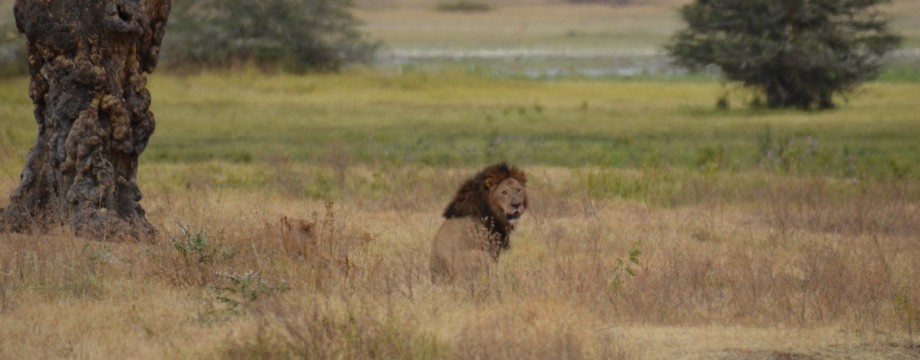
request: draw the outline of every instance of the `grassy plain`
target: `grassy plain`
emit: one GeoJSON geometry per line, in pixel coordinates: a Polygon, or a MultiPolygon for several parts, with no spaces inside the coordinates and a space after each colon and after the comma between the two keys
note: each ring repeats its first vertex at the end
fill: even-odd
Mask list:
{"type": "MultiPolygon", "coordinates": [[[[2,235],[0,254],[0,357],[251,358],[255,357],[550,358],[822,358],[916,358],[917,308],[920,304],[920,188],[917,181],[919,123],[914,116],[920,84],[875,82],[839,110],[809,113],[714,110],[713,99],[722,90],[717,82],[553,82],[486,78],[458,73],[390,76],[358,71],[338,75],[264,77],[254,73],[151,78],[158,129],[142,159],[139,177],[150,219],[162,228],[156,244],[108,244],[74,239],[65,233],[46,235],[2,235]],[[531,175],[532,208],[496,271],[472,284],[433,287],[427,279],[428,245],[439,224],[438,214],[462,179],[482,165],[502,158],[522,165],[531,175]],[[312,244],[282,231],[281,217],[307,218],[321,230],[312,244]],[[622,264],[636,248],[641,252],[630,276],[622,264]]],[[[22,79],[0,85],[2,192],[11,192],[35,130],[22,79]]]]}
{"type": "MultiPolygon", "coordinates": [[[[715,100],[727,91],[719,82],[666,79],[541,81],[493,77],[450,69],[385,75],[357,68],[338,75],[285,76],[246,72],[151,76],[150,83],[158,127],[141,161],[139,180],[150,220],[160,226],[161,238],[153,244],[104,243],[75,239],[64,231],[45,235],[0,235],[0,358],[355,358],[870,359],[912,359],[920,357],[920,184],[920,123],[917,119],[920,85],[906,77],[871,83],[836,110],[821,112],[768,112],[743,108],[744,93],[732,93],[730,110],[715,110],[715,100]],[[427,267],[429,242],[440,224],[439,214],[460,182],[486,163],[509,160],[528,171],[532,206],[495,271],[471,284],[431,286],[427,267]],[[316,227],[309,240],[286,231],[281,217],[304,218],[316,227]]],[[[434,4],[406,1],[361,5],[370,32],[396,46],[481,47],[523,43],[538,46],[642,46],[664,40],[677,1],[651,1],[635,7],[571,7],[550,3],[499,3],[494,11],[478,15],[434,13],[434,4]]],[[[0,194],[11,193],[36,132],[25,78],[0,81],[0,194]]],[[[898,26],[915,39],[918,4],[896,0],[898,26]]]]}

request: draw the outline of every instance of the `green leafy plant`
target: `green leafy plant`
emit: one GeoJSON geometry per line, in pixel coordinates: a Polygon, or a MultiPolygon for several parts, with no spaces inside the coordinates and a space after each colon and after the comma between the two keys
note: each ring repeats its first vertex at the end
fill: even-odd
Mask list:
{"type": "Polygon", "coordinates": [[[237,253],[236,249],[220,245],[214,242],[209,235],[208,229],[193,230],[186,224],[180,224],[179,227],[182,233],[181,237],[171,239],[171,244],[173,248],[177,250],[185,261],[189,264],[209,265],[218,262],[229,262],[237,253]]]}
{"type": "Polygon", "coordinates": [[[264,295],[274,293],[281,293],[290,289],[284,283],[280,286],[272,287],[255,271],[251,270],[243,273],[225,273],[221,272],[217,273],[220,284],[209,286],[216,294],[216,299],[227,307],[225,311],[231,314],[239,314],[241,308],[254,302],[264,295]]]}
{"type": "Polygon", "coordinates": [[[626,278],[631,278],[637,276],[636,268],[632,267],[641,265],[640,258],[642,254],[641,248],[642,242],[641,240],[637,240],[630,248],[628,252],[628,259],[617,258],[614,266],[610,280],[608,282],[608,288],[612,293],[617,294],[622,290],[622,287],[626,278]]]}

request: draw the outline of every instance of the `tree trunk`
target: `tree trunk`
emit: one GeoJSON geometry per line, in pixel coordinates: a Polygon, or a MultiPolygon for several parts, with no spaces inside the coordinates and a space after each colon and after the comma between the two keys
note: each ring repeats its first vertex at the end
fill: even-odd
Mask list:
{"type": "Polygon", "coordinates": [[[155,127],[154,116],[149,110],[151,97],[146,88],[146,75],[155,69],[171,4],[171,0],[16,0],[14,7],[17,28],[27,37],[31,83],[29,92],[39,130],[36,143],[29,153],[18,188],[11,194],[11,205],[0,211],[0,230],[18,232],[43,231],[54,226],[70,226],[78,236],[101,240],[148,239],[158,232],[147,220],[140,204],[141,194],[136,181],[138,157],[144,150],[155,127]]]}

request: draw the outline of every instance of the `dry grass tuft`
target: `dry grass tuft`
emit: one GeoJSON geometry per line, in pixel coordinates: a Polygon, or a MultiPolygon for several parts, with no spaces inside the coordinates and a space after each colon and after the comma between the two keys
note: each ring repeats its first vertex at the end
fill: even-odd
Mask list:
{"type": "Polygon", "coordinates": [[[280,357],[303,358],[329,358],[430,359],[447,357],[448,348],[431,335],[416,330],[395,318],[380,320],[372,312],[352,306],[333,305],[330,301],[310,298],[305,301],[269,302],[259,307],[256,313],[261,320],[256,339],[227,349],[231,358],[275,358],[280,357]]]}
{"type": "Polygon", "coordinates": [[[106,295],[105,279],[110,275],[110,265],[121,260],[113,253],[113,244],[75,240],[59,231],[59,233],[39,236],[17,235],[0,235],[0,314],[14,310],[21,304],[17,295],[29,291],[39,298],[49,301],[74,298],[99,299],[106,295]]]}
{"type": "Polygon", "coordinates": [[[320,219],[316,211],[312,213],[312,220],[293,219],[283,216],[279,227],[266,226],[267,243],[260,244],[266,249],[276,249],[280,247],[284,254],[305,265],[310,269],[306,277],[311,279],[315,290],[324,291],[333,286],[353,283],[357,278],[359,271],[366,271],[373,265],[367,255],[368,248],[375,240],[371,233],[337,223],[333,202],[326,202],[324,218],[320,219]]]}
{"type": "Polygon", "coordinates": [[[580,313],[578,308],[552,299],[547,300],[511,301],[488,307],[479,313],[461,329],[455,340],[456,356],[462,359],[621,359],[629,357],[620,345],[621,339],[616,338],[597,321],[592,320],[590,314],[580,313]]]}

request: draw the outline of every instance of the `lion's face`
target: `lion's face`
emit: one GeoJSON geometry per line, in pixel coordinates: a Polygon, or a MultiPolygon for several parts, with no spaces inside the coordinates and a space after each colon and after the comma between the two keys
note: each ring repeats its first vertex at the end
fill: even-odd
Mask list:
{"type": "Polygon", "coordinates": [[[516,226],[527,207],[527,196],[525,186],[515,178],[508,178],[503,180],[496,185],[490,187],[489,204],[495,214],[510,225],[512,229],[516,226]]]}

